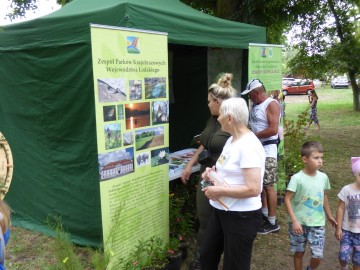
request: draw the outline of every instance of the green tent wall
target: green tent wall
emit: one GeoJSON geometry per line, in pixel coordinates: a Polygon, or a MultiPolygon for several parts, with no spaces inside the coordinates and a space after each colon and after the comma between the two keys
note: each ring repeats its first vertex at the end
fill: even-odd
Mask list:
{"type": "Polygon", "coordinates": [[[0,130],[9,142],[14,158],[14,177],[9,192],[5,198],[13,209],[13,224],[50,235],[54,233],[46,223],[48,216],[61,217],[64,227],[71,233],[72,241],[82,245],[98,246],[102,240],[99,185],[95,124],[92,64],[91,54],[90,23],[159,31],[168,33],[169,49],[173,55],[173,90],[176,102],[170,105],[170,151],[189,146],[190,140],[181,140],[181,129],[189,136],[200,130],[208,117],[206,102],[206,90],[208,82],[206,70],[207,47],[247,49],[249,43],[265,43],[265,28],[223,20],[204,14],[189,7],[176,0],[76,0],[50,15],[27,22],[0,27],[0,130]]]}

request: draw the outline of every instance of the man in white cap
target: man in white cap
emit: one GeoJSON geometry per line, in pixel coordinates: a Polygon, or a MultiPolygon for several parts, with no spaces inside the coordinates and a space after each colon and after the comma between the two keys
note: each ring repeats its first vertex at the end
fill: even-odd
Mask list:
{"type": "Polygon", "coordinates": [[[277,165],[278,143],[278,130],[280,118],[280,106],[277,101],[272,98],[267,96],[265,88],[262,82],[257,79],[251,79],[247,85],[245,90],[240,94],[244,95],[248,94],[253,104],[253,106],[250,111],[250,115],[249,124],[251,129],[263,144],[266,155],[265,173],[263,181],[263,214],[267,217],[262,226],[258,231],[259,234],[267,234],[273,232],[278,232],[280,228],[277,222],[276,216],[277,200],[277,194],[274,185],[276,183],[278,172],[277,165]],[[266,204],[268,208],[264,207],[266,204]]]}

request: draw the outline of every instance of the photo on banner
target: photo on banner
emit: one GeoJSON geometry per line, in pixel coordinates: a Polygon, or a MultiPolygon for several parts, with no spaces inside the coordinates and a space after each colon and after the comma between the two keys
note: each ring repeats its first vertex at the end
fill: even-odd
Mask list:
{"type": "Polygon", "coordinates": [[[119,269],[118,262],[124,259],[139,241],[153,237],[161,237],[165,244],[168,240],[169,169],[169,90],[167,34],[143,30],[139,30],[91,24],[92,61],[93,59],[94,89],[99,178],[104,246],[106,251],[111,251],[112,257],[109,269],[119,269]]]}

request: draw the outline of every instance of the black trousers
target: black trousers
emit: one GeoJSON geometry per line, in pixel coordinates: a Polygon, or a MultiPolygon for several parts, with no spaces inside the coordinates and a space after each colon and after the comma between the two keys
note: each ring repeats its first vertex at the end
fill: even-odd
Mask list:
{"type": "Polygon", "coordinates": [[[200,262],[202,270],[217,270],[221,257],[223,251],[224,253],[224,257],[223,270],[249,270],[250,267],[253,243],[257,234],[257,230],[261,223],[262,218],[261,209],[243,212],[229,211],[220,210],[214,208],[209,221],[207,225],[205,238],[201,247],[200,254],[200,262]]]}
{"type": "Polygon", "coordinates": [[[201,185],[198,182],[196,197],[197,213],[199,221],[199,228],[197,234],[197,258],[198,258],[202,244],[206,234],[206,230],[211,214],[212,213],[214,208],[213,208],[209,202],[209,200],[201,189],[201,185]]]}

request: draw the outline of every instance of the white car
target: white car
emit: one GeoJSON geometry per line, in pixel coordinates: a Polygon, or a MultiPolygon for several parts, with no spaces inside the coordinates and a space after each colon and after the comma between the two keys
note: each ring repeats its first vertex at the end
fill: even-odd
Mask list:
{"type": "Polygon", "coordinates": [[[283,85],[287,85],[291,83],[295,82],[295,78],[282,78],[282,83],[283,85]]]}
{"type": "Polygon", "coordinates": [[[321,81],[318,79],[314,79],[313,82],[316,89],[321,87],[322,85],[322,81],[321,81]]]}
{"type": "Polygon", "coordinates": [[[348,88],[349,86],[349,85],[348,81],[346,77],[336,77],[338,78],[334,78],[331,82],[331,88],[348,88]]]}

